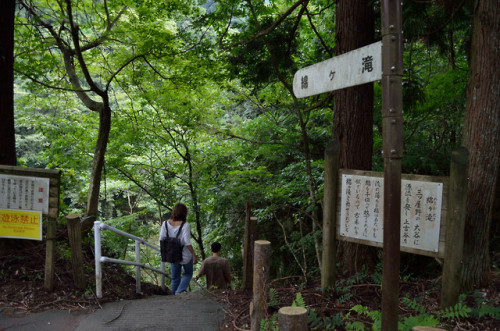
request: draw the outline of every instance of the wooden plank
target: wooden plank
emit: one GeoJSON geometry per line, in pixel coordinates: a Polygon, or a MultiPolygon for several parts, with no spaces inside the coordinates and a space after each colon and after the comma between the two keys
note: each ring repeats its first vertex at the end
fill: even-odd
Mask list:
{"type": "Polygon", "coordinates": [[[26,176],[36,177],[49,178],[60,178],[61,170],[47,169],[33,168],[29,168],[14,166],[0,165],[0,173],[15,175],[26,176]]]}

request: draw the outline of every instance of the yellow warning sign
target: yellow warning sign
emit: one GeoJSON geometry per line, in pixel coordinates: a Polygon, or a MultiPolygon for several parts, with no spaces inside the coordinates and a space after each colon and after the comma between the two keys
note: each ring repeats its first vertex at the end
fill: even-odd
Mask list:
{"type": "Polygon", "coordinates": [[[5,209],[0,209],[0,237],[8,238],[23,239],[42,240],[42,211],[11,210],[5,209]]]}

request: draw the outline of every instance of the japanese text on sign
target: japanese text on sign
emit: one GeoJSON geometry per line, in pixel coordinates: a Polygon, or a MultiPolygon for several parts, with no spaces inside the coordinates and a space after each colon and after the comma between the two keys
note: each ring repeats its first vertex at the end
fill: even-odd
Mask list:
{"type": "MultiPolygon", "coordinates": [[[[439,236],[441,217],[442,195],[443,187],[442,183],[406,180],[402,180],[401,193],[401,246],[435,252],[439,250],[439,236]]],[[[383,209],[384,179],[380,177],[349,175],[343,174],[342,180],[340,232],[341,236],[383,243],[383,209]]]]}
{"type": "Polygon", "coordinates": [[[21,210],[34,210],[41,211],[45,214],[48,214],[49,208],[49,178],[30,177],[7,175],[0,175],[0,208],[4,209],[21,210]]]}
{"type": "Polygon", "coordinates": [[[296,97],[301,98],[343,88],[380,80],[382,76],[382,62],[381,53],[382,41],[374,43],[329,59],[298,70],[294,75],[293,90],[296,97]]]}
{"type": "Polygon", "coordinates": [[[39,211],[11,210],[0,210],[0,237],[9,238],[42,240],[42,213],[39,211]]]}

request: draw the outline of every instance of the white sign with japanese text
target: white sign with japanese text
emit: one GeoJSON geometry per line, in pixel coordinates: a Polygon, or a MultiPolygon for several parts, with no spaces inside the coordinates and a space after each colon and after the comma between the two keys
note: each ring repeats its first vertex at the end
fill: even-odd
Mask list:
{"type": "Polygon", "coordinates": [[[48,214],[49,210],[49,178],[31,177],[8,175],[0,175],[0,209],[19,210],[41,211],[44,214],[48,214]]]}
{"type": "Polygon", "coordinates": [[[340,55],[301,69],[295,73],[293,83],[293,92],[297,98],[301,98],[339,89],[371,82],[381,80],[382,76],[382,41],[374,43],[340,55]]]}
{"type": "MultiPolygon", "coordinates": [[[[434,182],[402,180],[401,185],[401,236],[400,240],[401,246],[434,252],[438,252],[439,246],[443,184],[434,182]]],[[[380,177],[349,175],[343,174],[342,180],[340,235],[347,237],[383,243],[384,178],[380,177]]]]}

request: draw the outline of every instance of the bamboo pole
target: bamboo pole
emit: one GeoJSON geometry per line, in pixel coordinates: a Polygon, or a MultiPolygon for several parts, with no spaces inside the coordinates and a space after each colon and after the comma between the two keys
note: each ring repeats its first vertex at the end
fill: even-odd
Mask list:
{"type": "Polygon", "coordinates": [[[253,298],[250,307],[251,331],[259,331],[261,320],[265,319],[267,306],[267,293],[269,272],[270,242],[265,240],[257,240],[254,244],[254,259],[253,268],[254,272],[253,285],[253,298]]]}

